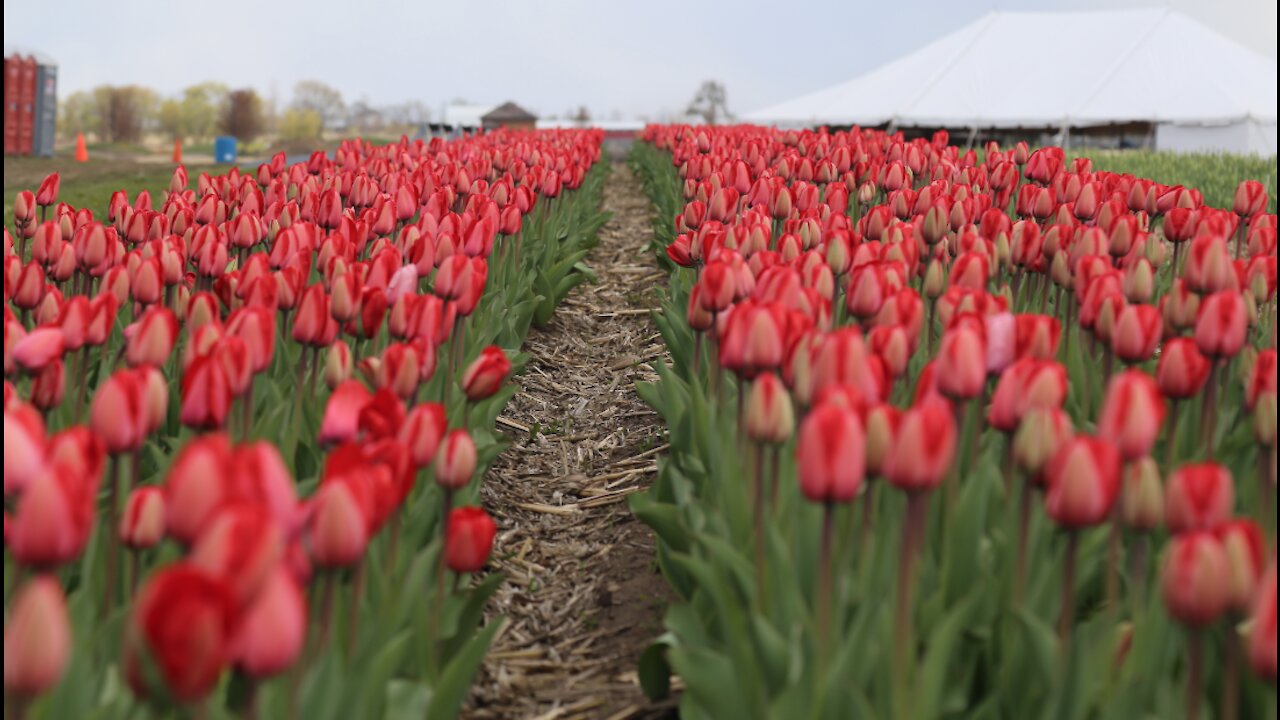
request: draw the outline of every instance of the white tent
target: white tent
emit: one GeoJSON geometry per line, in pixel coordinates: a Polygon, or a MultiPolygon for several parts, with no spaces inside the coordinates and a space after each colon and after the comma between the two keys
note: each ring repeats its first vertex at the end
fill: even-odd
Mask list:
{"type": "Polygon", "coordinates": [[[783,125],[850,124],[966,128],[1071,128],[1135,122],[1155,123],[1158,148],[1180,150],[1219,150],[1270,155],[1276,153],[1277,65],[1182,14],[1164,8],[1091,12],[1019,13],[994,12],[910,54],[852,80],[748,114],[745,121],[783,125]]]}

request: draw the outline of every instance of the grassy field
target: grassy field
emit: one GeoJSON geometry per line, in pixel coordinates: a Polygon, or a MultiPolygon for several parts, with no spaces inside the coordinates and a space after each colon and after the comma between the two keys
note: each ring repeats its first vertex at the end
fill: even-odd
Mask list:
{"type": "Polygon", "coordinates": [[[1183,185],[1201,190],[1206,204],[1221,208],[1231,208],[1235,189],[1241,180],[1258,180],[1267,187],[1270,195],[1270,212],[1276,212],[1277,172],[1277,158],[1215,154],[1183,154],[1153,151],[1096,151],[1088,154],[1094,161],[1094,170],[1128,173],[1169,185],[1183,185]]]}

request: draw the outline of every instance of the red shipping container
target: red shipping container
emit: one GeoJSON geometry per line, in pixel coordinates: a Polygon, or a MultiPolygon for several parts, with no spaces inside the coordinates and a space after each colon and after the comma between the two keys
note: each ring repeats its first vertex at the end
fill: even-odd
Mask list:
{"type": "Polygon", "coordinates": [[[9,155],[16,154],[18,150],[17,143],[18,112],[18,89],[20,82],[20,69],[17,57],[5,58],[4,95],[4,154],[9,155]]]}
{"type": "Polygon", "coordinates": [[[19,57],[18,61],[21,69],[18,91],[17,153],[21,155],[31,155],[33,148],[33,142],[36,89],[37,62],[33,56],[19,57]]]}

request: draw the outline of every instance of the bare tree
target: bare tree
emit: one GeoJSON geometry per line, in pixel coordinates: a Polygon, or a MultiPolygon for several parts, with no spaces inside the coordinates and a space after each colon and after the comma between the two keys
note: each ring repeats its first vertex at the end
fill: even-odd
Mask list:
{"type": "Polygon", "coordinates": [[[263,131],[263,113],[261,100],[255,90],[246,88],[233,91],[228,94],[227,106],[221,122],[222,131],[244,142],[251,141],[263,131]]]}
{"type": "Polygon", "coordinates": [[[346,107],[341,94],[338,90],[322,82],[314,80],[303,80],[295,85],[292,106],[296,110],[313,112],[320,117],[324,128],[340,127],[345,117],[346,107]]]}
{"type": "Polygon", "coordinates": [[[732,119],[733,115],[729,111],[727,105],[727,94],[723,85],[717,81],[711,80],[703,83],[686,110],[686,114],[700,116],[705,123],[713,125],[720,121],[732,119]]]}

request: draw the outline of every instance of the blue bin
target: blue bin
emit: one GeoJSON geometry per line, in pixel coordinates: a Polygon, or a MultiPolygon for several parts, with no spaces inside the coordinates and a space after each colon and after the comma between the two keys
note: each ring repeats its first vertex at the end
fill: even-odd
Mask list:
{"type": "Polygon", "coordinates": [[[231,164],[236,162],[237,154],[237,142],[235,137],[231,136],[218,136],[214,142],[214,158],[216,163],[225,164],[231,164]]]}

